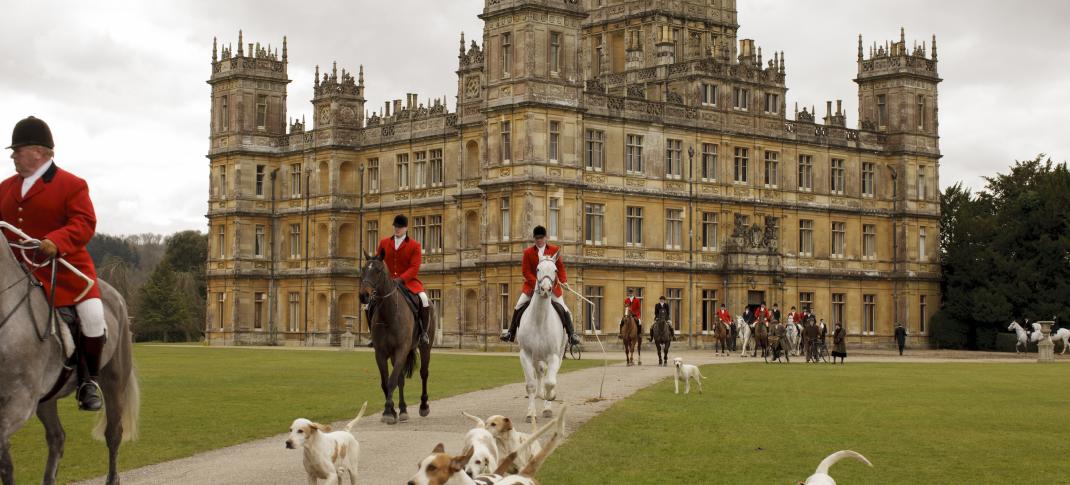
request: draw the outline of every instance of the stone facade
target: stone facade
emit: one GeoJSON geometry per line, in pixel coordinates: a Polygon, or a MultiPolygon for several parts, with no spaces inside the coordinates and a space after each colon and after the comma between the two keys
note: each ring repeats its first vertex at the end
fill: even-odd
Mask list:
{"type": "Polygon", "coordinates": [[[255,44],[213,51],[210,163],[208,339],[213,343],[335,345],[348,324],[365,333],[357,297],[363,254],[389,233],[394,214],[409,214],[410,234],[425,245],[421,276],[441,320],[440,345],[482,348],[494,344],[522,288],[519,261],[535,224],[543,224],[563,249],[572,288],[598,303],[597,308],[565,296],[585,336],[616,333],[626,288],[640,288],[647,316],[660,294],[669,297],[675,324],[692,346],[707,346],[714,308],[725,302],[734,314],[761,300],[783,308],[809,305],[828,322],[843,321],[853,345],[891,346],[895,321],[905,322],[917,344],[925,343],[925,322],[939,306],[939,169],[936,42],[909,49],[902,31],[898,41],[858,48],[859,129],[849,129],[841,106],[828,101],[820,123],[811,107],[788,116],[785,53],[767,56],[749,39],[738,40],[735,1],[486,0],[482,43],[461,41],[458,56],[456,110],[450,113],[445,99],[421,100],[415,94],[373,110],[365,104],[364,72],[315,71],[312,127],[285,119],[288,54],[255,44]]]}

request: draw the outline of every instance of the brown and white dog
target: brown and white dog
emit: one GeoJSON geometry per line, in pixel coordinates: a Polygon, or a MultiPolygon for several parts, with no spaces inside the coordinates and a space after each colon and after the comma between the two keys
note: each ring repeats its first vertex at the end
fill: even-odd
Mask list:
{"type": "Polygon", "coordinates": [[[564,438],[564,423],[567,405],[561,409],[558,417],[535,432],[521,445],[520,449],[525,449],[536,443],[538,438],[552,429],[554,433],[547,444],[517,475],[505,475],[518,455],[519,450],[509,454],[492,474],[481,475],[472,477],[462,471],[472,456],[472,450],[460,456],[452,456],[446,453],[441,442],[436,446],[430,455],[420,462],[417,473],[406,483],[411,485],[538,485],[537,481],[533,478],[539,467],[564,438]]]}
{"type": "Polygon", "coordinates": [[[799,482],[800,485],[836,485],[835,481],[828,473],[830,467],[844,458],[850,457],[862,462],[871,467],[874,466],[865,457],[856,452],[848,450],[842,450],[834,453],[825,458],[819,465],[814,474],[809,477],[805,482],[799,482]]]}
{"type": "Polygon", "coordinates": [[[367,401],[362,406],[356,418],[347,424],[344,431],[332,432],[329,426],[313,422],[303,418],[295,419],[290,428],[290,434],[285,444],[287,449],[303,449],[304,467],[306,471],[309,485],[316,485],[318,480],[324,480],[329,485],[339,484],[343,475],[348,475],[350,484],[355,485],[358,470],[359,442],[350,432],[366,411],[367,401]]]}
{"type": "Polygon", "coordinates": [[[474,477],[480,475],[492,473],[497,469],[499,460],[499,453],[497,444],[494,437],[487,428],[485,423],[482,419],[462,411],[462,414],[475,422],[477,426],[473,428],[466,433],[462,450],[462,455],[471,455],[464,469],[468,475],[474,477]]]}
{"type": "Polygon", "coordinates": [[[514,452],[518,453],[514,461],[514,470],[523,469],[541,450],[541,444],[530,439],[530,435],[516,430],[510,418],[500,415],[489,416],[484,424],[478,417],[467,415],[472,419],[485,428],[493,435],[498,449],[499,456],[504,457],[514,452]],[[524,447],[523,443],[531,442],[530,446],[524,447]]]}

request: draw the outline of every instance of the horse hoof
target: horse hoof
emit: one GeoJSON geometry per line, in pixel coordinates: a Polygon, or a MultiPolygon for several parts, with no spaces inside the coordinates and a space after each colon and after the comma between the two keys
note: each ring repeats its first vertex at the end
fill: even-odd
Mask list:
{"type": "Polygon", "coordinates": [[[409,416],[407,412],[403,412],[399,414],[398,419],[399,422],[405,422],[409,420],[409,416]]]}
{"type": "Polygon", "coordinates": [[[388,414],[384,414],[382,417],[381,422],[382,422],[388,425],[393,425],[397,423],[397,418],[394,416],[388,414]]]}
{"type": "Polygon", "coordinates": [[[430,409],[428,405],[424,404],[425,405],[421,405],[419,412],[419,413],[421,417],[425,417],[429,415],[430,411],[430,409]]]}

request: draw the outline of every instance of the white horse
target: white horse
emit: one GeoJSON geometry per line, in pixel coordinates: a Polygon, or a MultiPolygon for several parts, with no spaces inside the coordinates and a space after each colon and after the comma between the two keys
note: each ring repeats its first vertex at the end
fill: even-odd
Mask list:
{"type": "Polygon", "coordinates": [[[748,344],[753,343],[756,351],[757,342],[752,337],[752,327],[746,323],[742,316],[737,316],[737,325],[740,338],[742,341],[742,348],[741,357],[747,357],[747,352],[748,344]]]}
{"type": "Polygon", "coordinates": [[[800,330],[794,322],[789,322],[786,326],[786,335],[792,350],[792,355],[799,355],[799,351],[801,336],[800,330]]]}
{"type": "MultiPolygon", "coordinates": [[[[1016,353],[1020,353],[1019,347],[1028,353],[1028,343],[1030,340],[1027,331],[1016,321],[1012,321],[1007,330],[1014,331],[1017,337],[1016,348],[1016,353]]],[[[1034,342],[1039,341],[1040,334],[1038,333],[1034,335],[1034,342]]]]}
{"type": "MultiPolygon", "coordinates": [[[[1051,340],[1056,341],[1061,341],[1063,346],[1060,355],[1065,354],[1067,349],[1068,344],[1070,344],[1070,329],[1064,328],[1060,328],[1057,332],[1050,335],[1051,340]]],[[[1043,335],[1041,331],[1041,327],[1039,323],[1032,323],[1035,338],[1034,342],[1037,342],[1043,338],[1043,335]]]]}
{"type": "Polygon", "coordinates": [[[561,319],[551,304],[551,298],[557,279],[556,263],[558,255],[551,257],[543,257],[537,267],[537,280],[535,292],[529,305],[521,319],[516,339],[520,352],[520,359],[525,376],[526,390],[529,402],[526,418],[526,422],[532,422],[536,417],[536,397],[544,399],[544,409],[541,416],[548,418],[552,417],[551,403],[556,397],[557,377],[565,347],[565,336],[561,319]]]}

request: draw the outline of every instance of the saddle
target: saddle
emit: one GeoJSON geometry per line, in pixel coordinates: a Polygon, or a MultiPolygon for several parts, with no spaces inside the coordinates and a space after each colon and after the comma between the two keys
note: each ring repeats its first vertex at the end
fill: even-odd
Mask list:
{"type": "Polygon", "coordinates": [[[64,352],[67,357],[57,381],[50,390],[39,402],[45,402],[51,399],[62,390],[73,373],[77,371],[79,382],[88,374],[88,368],[80,348],[74,343],[79,341],[81,337],[81,327],[80,320],[74,307],[61,307],[55,309],[55,313],[58,318],[60,325],[57,329],[64,352]]]}
{"type": "MultiPolygon", "coordinates": [[[[417,323],[416,327],[418,330],[420,318],[419,311],[422,303],[418,295],[413,293],[405,286],[403,282],[396,282],[398,287],[398,291],[402,296],[417,323]]],[[[370,321],[371,316],[374,315],[374,311],[381,300],[381,298],[377,298],[369,302],[367,312],[370,321]]]]}

